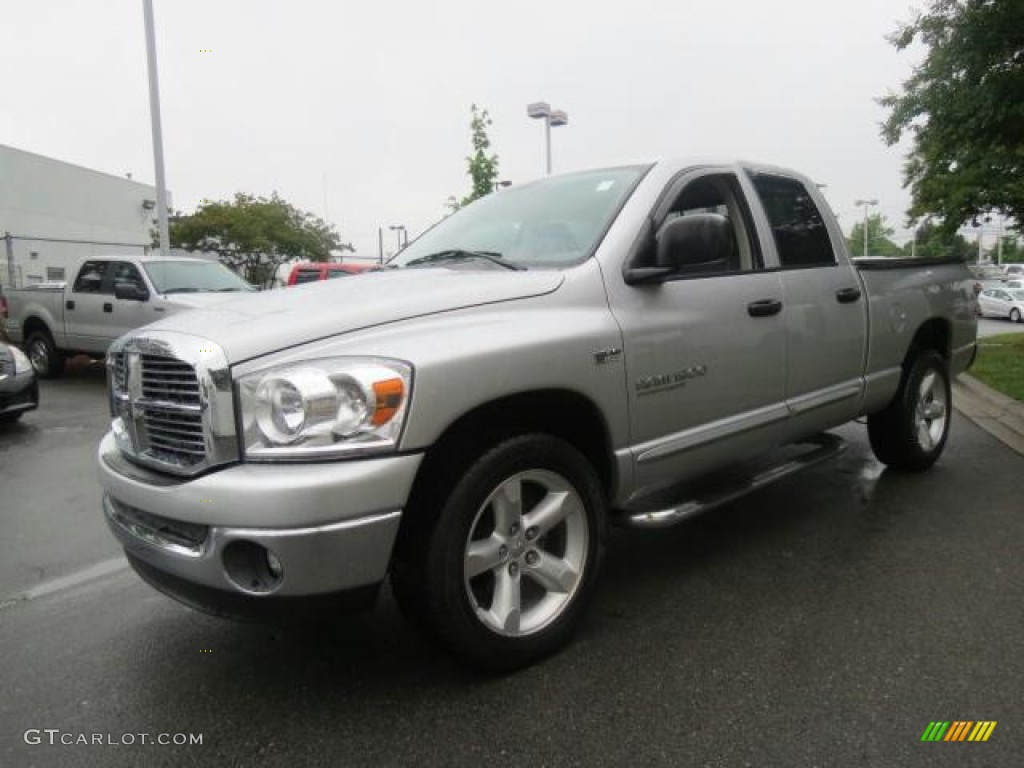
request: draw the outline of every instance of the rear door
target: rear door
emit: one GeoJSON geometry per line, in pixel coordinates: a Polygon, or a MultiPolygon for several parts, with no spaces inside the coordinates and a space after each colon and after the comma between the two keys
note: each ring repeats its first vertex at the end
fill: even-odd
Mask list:
{"type": "Polygon", "coordinates": [[[829,222],[835,221],[822,214],[823,199],[805,180],[775,173],[750,172],[758,201],[770,226],[782,287],[788,351],[786,362],[786,397],[791,413],[788,438],[798,439],[857,417],[860,408],[867,348],[867,299],[863,296],[860,275],[834,242],[843,235],[838,230],[830,233],[829,222]]]}
{"type": "Polygon", "coordinates": [[[65,331],[68,348],[90,352],[102,352],[106,347],[105,337],[107,320],[103,305],[111,303],[113,297],[104,293],[110,261],[97,259],[84,262],[78,272],[70,290],[65,295],[65,331]]]}

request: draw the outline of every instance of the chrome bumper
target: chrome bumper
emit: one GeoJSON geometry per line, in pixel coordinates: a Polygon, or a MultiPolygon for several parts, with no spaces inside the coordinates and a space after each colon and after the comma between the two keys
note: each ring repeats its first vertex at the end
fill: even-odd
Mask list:
{"type": "Polygon", "coordinates": [[[101,444],[98,463],[106,521],[128,555],[183,582],[252,598],[313,596],[347,591],[381,582],[386,574],[401,515],[422,456],[418,455],[321,464],[273,465],[241,464],[186,481],[159,475],[123,461],[109,433],[101,444]]]}

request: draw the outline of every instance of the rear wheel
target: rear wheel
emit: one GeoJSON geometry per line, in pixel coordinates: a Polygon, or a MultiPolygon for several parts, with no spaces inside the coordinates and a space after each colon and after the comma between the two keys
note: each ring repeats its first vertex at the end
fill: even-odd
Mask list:
{"type": "Polygon", "coordinates": [[[892,467],[913,471],[921,471],[931,466],[941,454],[948,436],[952,398],[947,361],[934,351],[921,351],[904,374],[898,393],[886,409],[868,417],[868,433],[873,452],[880,461],[892,467]]]}
{"type": "Polygon", "coordinates": [[[1021,323],[1021,313],[1019,309],[1013,308],[1010,312],[1009,318],[1012,322],[1017,323],[1021,323]]]}
{"type": "Polygon", "coordinates": [[[56,378],[62,375],[64,371],[65,358],[63,353],[57,348],[51,336],[46,330],[31,332],[26,343],[26,351],[34,370],[40,378],[49,379],[56,378]]]}
{"type": "Polygon", "coordinates": [[[592,594],[603,551],[605,503],[596,472],[574,447],[554,437],[536,434],[512,438],[494,447],[472,462],[444,500],[434,526],[392,570],[393,592],[406,613],[422,622],[458,656],[478,666],[496,671],[506,671],[528,665],[562,647],[580,622],[592,594]]]}
{"type": "Polygon", "coordinates": [[[19,411],[14,413],[0,414],[0,424],[10,424],[15,422],[19,420],[23,412],[19,411]]]}

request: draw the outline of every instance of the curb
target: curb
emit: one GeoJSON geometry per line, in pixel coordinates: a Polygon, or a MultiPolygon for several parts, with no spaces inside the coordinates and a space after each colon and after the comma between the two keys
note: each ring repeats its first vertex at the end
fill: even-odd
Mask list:
{"type": "Polygon", "coordinates": [[[978,426],[1024,457],[1024,404],[994,390],[968,374],[964,373],[959,375],[952,383],[953,397],[953,404],[956,409],[978,426]]]}

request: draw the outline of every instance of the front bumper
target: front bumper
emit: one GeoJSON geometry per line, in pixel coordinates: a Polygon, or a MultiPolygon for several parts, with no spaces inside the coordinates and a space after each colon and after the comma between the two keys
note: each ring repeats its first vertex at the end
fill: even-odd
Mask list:
{"type": "Polygon", "coordinates": [[[15,375],[8,375],[0,379],[0,415],[18,413],[38,408],[39,396],[38,383],[32,370],[15,375]]]}
{"type": "Polygon", "coordinates": [[[149,582],[187,604],[220,613],[217,597],[234,610],[242,603],[277,602],[343,593],[380,584],[386,574],[401,515],[422,455],[315,464],[238,464],[190,480],[171,478],[128,463],[119,453],[110,433],[100,444],[98,463],[106,520],[135,567],[149,582]]]}

